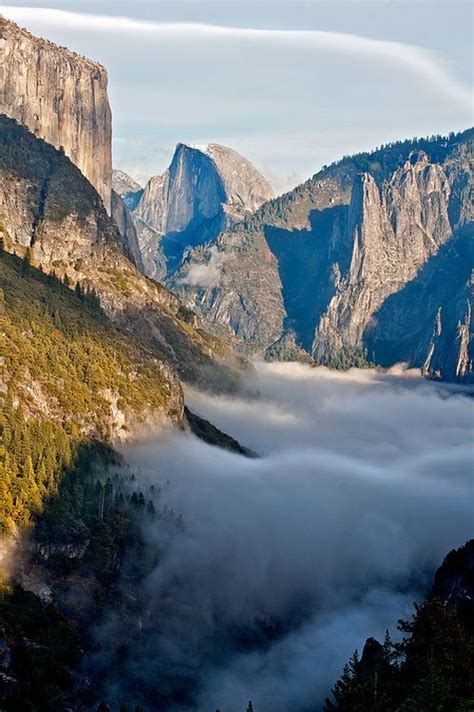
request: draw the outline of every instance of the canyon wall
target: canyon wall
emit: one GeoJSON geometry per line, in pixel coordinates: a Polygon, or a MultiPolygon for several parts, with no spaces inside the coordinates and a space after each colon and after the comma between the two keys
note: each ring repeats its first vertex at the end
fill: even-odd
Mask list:
{"type": "Polygon", "coordinates": [[[107,213],[111,213],[111,186],[112,170],[111,139],[112,133],[110,108],[107,93],[107,72],[101,65],[43,39],[36,37],[0,16],[0,112],[28,128],[34,134],[61,150],[73,161],[102,197],[107,213]]]}
{"type": "Polygon", "coordinates": [[[472,282],[474,231],[473,201],[474,183],[473,129],[457,134],[394,143],[370,153],[356,155],[329,166],[289,193],[264,204],[257,212],[219,235],[215,241],[187,253],[175,280],[175,290],[218,334],[229,333],[241,338],[244,348],[263,354],[294,350],[294,344],[301,347],[319,363],[340,367],[365,364],[369,360],[387,367],[403,360],[429,374],[453,380],[474,378],[474,348],[472,313],[472,282]]]}

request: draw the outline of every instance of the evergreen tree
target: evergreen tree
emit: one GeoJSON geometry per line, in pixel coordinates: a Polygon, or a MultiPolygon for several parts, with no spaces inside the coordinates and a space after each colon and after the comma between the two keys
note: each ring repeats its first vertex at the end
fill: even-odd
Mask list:
{"type": "Polygon", "coordinates": [[[22,266],[21,273],[23,277],[27,277],[29,275],[30,271],[30,259],[28,251],[27,251],[24,256],[22,262],[22,266]]]}

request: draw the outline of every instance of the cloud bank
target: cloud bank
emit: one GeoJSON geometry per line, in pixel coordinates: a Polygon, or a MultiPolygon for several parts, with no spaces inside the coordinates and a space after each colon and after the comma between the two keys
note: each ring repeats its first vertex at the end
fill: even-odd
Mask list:
{"type": "Polygon", "coordinates": [[[46,27],[58,27],[90,32],[147,35],[185,40],[195,38],[206,42],[213,39],[234,40],[245,43],[272,44],[287,48],[330,51],[348,55],[360,55],[388,62],[406,70],[438,90],[444,96],[471,110],[473,106],[471,90],[453,77],[444,62],[435,52],[407,43],[379,40],[355,34],[316,30],[282,30],[236,27],[190,22],[160,22],[106,15],[99,15],[44,8],[20,7],[0,5],[0,13],[19,23],[40,22],[46,27]]]}
{"type": "Polygon", "coordinates": [[[163,518],[147,528],[146,534],[160,552],[160,561],[144,583],[137,606],[140,614],[133,625],[113,616],[97,633],[103,649],[92,664],[105,675],[107,699],[136,700],[139,690],[150,710],[184,710],[240,712],[251,698],[257,712],[297,712],[318,708],[348,657],[370,635],[383,636],[384,630],[410,614],[412,600],[419,599],[445,553],[471,536],[474,507],[471,446],[473,403],[466,395],[423,382],[416,373],[383,375],[370,371],[352,371],[344,374],[292,364],[258,366],[255,384],[261,393],[257,401],[188,393],[189,406],[262,455],[253,461],[210,446],[185,433],[167,435],[124,452],[144,483],[171,481],[163,496],[167,506],[183,515],[184,529],[171,535],[163,518]],[[112,653],[120,647],[120,659],[112,653]]]}

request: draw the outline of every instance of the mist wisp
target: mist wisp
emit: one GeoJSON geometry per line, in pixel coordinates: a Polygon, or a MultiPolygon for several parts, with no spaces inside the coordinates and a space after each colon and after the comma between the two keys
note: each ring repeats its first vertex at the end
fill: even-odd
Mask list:
{"type": "Polygon", "coordinates": [[[171,529],[162,517],[146,525],[146,538],[156,549],[158,562],[137,593],[139,615],[135,621],[114,614],[96,631],[103,650],[94,661],[106,677],[108,699],[136,699],[136,690],[143,690],[143,702],[150,710],[242,712],[251,698],[256,712],[295,712],[318,709],[349,656],[368,636],[383,637],[386,627],[393,632],[398,618],[411,615],[413,600],[420,598],[445,554],[472,536],[474,507],[472,431],[473,402],[466,391],[446,388],[422,380],[414,373],[383,374],[355,369],[344,374],[295,364],[258,365],[255,376],[260,398],[250,400],[188,392],[189,407],[261,455],[253,460],[208,445],[188,433],[170,433],[123,451],[145,486],[170,481],[163,494],[165,504],[183,517],[183,526],[171,529]],[[118,646],[128,651],[118,659],[114,651],[118,646]]]}

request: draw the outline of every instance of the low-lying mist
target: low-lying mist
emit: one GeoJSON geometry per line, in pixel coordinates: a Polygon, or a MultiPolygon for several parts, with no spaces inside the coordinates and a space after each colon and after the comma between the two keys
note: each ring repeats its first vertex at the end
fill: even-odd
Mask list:
{"type": "Polygon", "coordinates": [[[444,554],[473,535],[474,505],[472,431],[473,403],[467,392],[428,383],[412,373],[388,374],[355,370],[344,374],[292,364],[258,365],[255,378],[261,397],[252,400],[187,393],[189,407],[261,455],[253,460],[208,445],[188,433],[170,433],[123,451],[144,486],[169,482],[162,495],[164,504],[183,516],[183,526],[170,531],[162,517],[147,525],[146,536],[159,553],[159,561],[139,591],[139,621],[113,616],[96,631],[104,649],[94,662],[106,677],[108,699],[135,699],[136,690],[143,689],[143,701],[150,709],[243,712],[250,698],[257,712],[293,712],[318,710],[349,656],[369,636],[383,637],[386,627],[394,634],[398,618],[411,616],[413,600],[421,598],[444,554]],[[111,651],[118,644],[129,651],[117,661],[111,651]]]}

